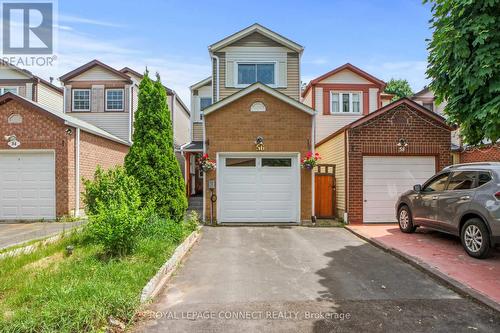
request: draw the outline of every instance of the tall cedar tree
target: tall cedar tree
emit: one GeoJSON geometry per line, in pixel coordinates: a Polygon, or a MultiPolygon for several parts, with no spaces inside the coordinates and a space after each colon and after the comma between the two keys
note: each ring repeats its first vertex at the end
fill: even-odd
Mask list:
{"type": "Polygon", "coordinates": [[[139,183],[143,203],[154,202],[155,210],[158,215],[176,221],[181,221],[187,208],[187,200],[185,194],[185,186],[179,164],[174,154],[173,132],[170,114],[167,104],[166,92],[158,74],[156,81],[150,80],[147,69],[139,87],[138,104],[134,125],[133,144],[125,159],[125,167],[128,173],[136,178],[139,183]]]}
{"type": "Polygon", "coordinates": [[[448,103],[444,110],[450,122],[459,125],[461,134],[465,142],[475,145],[485,139],[494,142],[500,138],[500,0],[424,0],[432,4],[433,17],[430,22],[434,32],[428,47],[429,51],[427,75],[433,80],[429,88],[435,93],[438,103],[447,99],[448,103]]]}

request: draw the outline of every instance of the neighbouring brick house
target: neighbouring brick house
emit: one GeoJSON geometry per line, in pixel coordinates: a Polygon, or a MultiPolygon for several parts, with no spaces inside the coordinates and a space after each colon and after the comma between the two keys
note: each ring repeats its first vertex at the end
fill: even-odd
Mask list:
{"type": "Polygon", "coordinates": [[[47,219],[78,213],[82,206],[80,193],[83,189],[81,178],[92,178],[97,165],[107,168],[122,164],[129,147],[129,143],[95,126],[12,93],[6,93],[0,97],[0,220],[12,219],[25,220],[42,218],[47,219]]]}
{"type": "MultiPolygon", "coordinates": [[[[336,215],[345,218],[351,223],[396,222],[394,205],[398,196],[416,184],[421,184],[438,171],[451,163],[450,144],[450,134],[452,129],[446,123],[443,117],[410,100],[405,98],[385,106],[345,126],[317,143],[316,150],[324,157],[320,163],[335,164],[336,194],[334,200],[336,208],[336,215]]],[[[322,197],[315,197],[316,202],[321,202],[322,197]]]]}
{"type": "Polygon", "coordinates": [[[460,157],[459,160],[460,163],[486,162],[500,162],[500,141],[495,144],[490,144],[479,146],[467,146],[460,149],[459,154],[460,157]]]}

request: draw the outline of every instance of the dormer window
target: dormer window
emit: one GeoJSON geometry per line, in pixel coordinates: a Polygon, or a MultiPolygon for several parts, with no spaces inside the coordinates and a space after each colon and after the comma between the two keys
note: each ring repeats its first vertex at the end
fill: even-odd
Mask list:
{"type": "Polygon", "coordinates": [[[276,77],[275,73],[276,69],[275,63],[237,63],[237,76],[238,74],[237,83],[240,86],[244,86],[252,84],[256,82],[260,82],[264,84],[271,85],[276,85],[276,77]]]}
{"type": "Polygon", "coordinates": [[[124,89],[106,89],[106,99],[105,103],[106,107],[106,111],[123,111],[124,109],[124,89]]]}
{"type": "Polygon", "coordinates": [[[362,92],[331,92],[331,110],[330,108],[332,114],[360,114],[362,109],[362,92]]]}
{"type": "Polygon", "coordinates": [[[90,111],[90,89],[73,89],[72,92],[72,111],[77,112],[86,112],[90,111]]]}

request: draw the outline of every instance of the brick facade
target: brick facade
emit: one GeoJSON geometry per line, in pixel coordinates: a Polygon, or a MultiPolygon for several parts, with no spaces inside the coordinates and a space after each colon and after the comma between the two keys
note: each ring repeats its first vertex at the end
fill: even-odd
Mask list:
{"type": "MultiPolygon", "coordinates": [[[[256,152],[255,141],[258,136],[263,136],[266,152],[298,152],[302,156],[312,149],[311,142],[312,116],[262,91],[258,90],[244,96],[212,113],[205,115],[206,138],[207,142],[206,148],[210,158],[215,160],[217,152],[256,152]],[[250,106],[257,101],[264,103],[267,110],[263,112],[250,112],[250,106]]],[[[311,171],[301,170],[301,220],[311,220],[311,203],[312,198],[311,185],[311,171]]],[[[215,170],[206,174],[205,181],[217,179],[215,170]]],[[[206,212],[210,212],[210,200],[206,199],[206,212]]],[[[206,183],[206,198],[210,198],[210,192],[206,183]]]]}
{"type": "Polygon", "coordinates": [[[349,219],[350,223],[363,223],[363,156],[436,156],[436,171],[440,170],[451,163],[450,142],[450,129],[441,122],[427,116],[406,104],[402,104],[377,116],[366,122],[348,130],[348,168],[347,191],[349,219]],[[397,144],[401,137],[405,139],[408,145],[404,152],[399,152],[397,144]]]}
{"type": "Polygon", "coordinates": [[[490,145],[485,147],[479,148],[473,148],[467,149],[460,153],[460,163],[486,162],[500,162],[500,144],[498,143],[495,145],[490,145]]]}
{"type": "MultiPolygon", "coordinates": [[[[56,216],[68,215],[73,212],[75,205],[75,143],[76,129],[64,124],[63,120],[49,113],[27,105],[16,100],[9,100],[0,105],[0,150],[12,150],[3,138],[8,135],[16,135],[17,139],[22,143],[16,151],[43,149],[55,151],[56,207],[56,216]],[[8,117],[13,114],[20,114],[23,122],[19,124],[8,124],[8,117]]],[[[93,172],[98,164],[106,168],[116,165],[123,164],[124,157],[128,150],[128,146],[82,131],[80,138],[80,175],[89,178],[93,176],[93,172]]]]}

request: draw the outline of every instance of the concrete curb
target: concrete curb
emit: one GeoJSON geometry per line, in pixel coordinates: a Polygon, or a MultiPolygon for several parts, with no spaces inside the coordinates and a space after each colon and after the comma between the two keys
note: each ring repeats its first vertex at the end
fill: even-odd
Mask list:
{"type": "Polygon", "coordinates": [[[461,295],[471,299],[497,312],[500,312],[500,304],[474,289],[469,287],[445,274],[417,258],[411,256],[397,249],[390,247],[379,241],[364,236],[352,229],[347,224],[346,229],[358,237],[392,255],[400,259],[432,277],[433,278],[461,295]]]}
{"type": "Polygon", "coordinates": [[[167,261],[150,280],[143,289],[141,293],[140,300],[141,303],[145,303],[149,300],[154,298],[165,285],[168,281],[179,264],[192,247],[199,239],[201,236],[201,227],[191,233],[176,249],[171,257],[167,261]]]}

